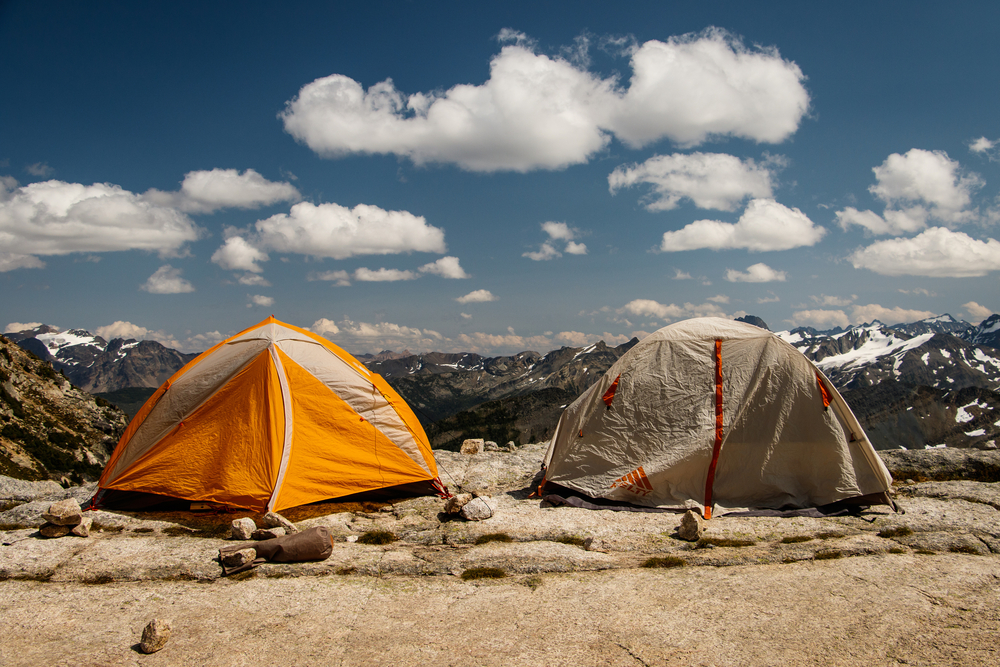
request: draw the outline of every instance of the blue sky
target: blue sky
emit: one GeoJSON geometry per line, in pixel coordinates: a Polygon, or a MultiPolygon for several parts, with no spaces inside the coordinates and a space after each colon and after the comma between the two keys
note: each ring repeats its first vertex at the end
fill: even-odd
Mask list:
{"type": "Polygon", "coordinates": [[[1000,309],[1000,131],[996,3],[665,3],[115,3],[0,2],[0,297],[0,327],[12,330],[35,323],[84,328],[107,337],[149,338],[195,352],[268,316],[313,329],[355,354],[389,349],[473,351],[488,355],[628,340],[690,316],[758,314],[774,329],[911,321],[946,312],[975,323],[1000,309]]]}

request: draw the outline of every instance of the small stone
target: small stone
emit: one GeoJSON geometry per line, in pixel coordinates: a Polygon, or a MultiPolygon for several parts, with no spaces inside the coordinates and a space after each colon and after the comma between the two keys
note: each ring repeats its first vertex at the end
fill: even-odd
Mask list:
{"type": "Polygon", "coordinates": [[[249,540],[257,527],[253,520],[247,516],[233,521],[232,524],[231,539],[240,540],[249,540]]]}
{"type": "Polygon", "coordinates": [[[472,455],[477,454],[483,451],[485,444],[484,439],[480,438],[476,439],[467,439],[463,441],[460,452],[461,454],[472,455]]]}
{"type": "Polygon", "coordinates": [[[704,520],[701,515],[693,510],[688,510],[682,517],[680,525],[677,530],[679,539],[693,542],[701,538],[704,531],[704,520]]]}
{"type": "Polygon", "coordinates": [[[510,452],[514,452],[516,449],[516,444],[512,441],[508,441],[505,447],[505,451],[510,452]]]}
{"type": "Polygon", "coordinates": [[[350,543],[356,543],[360,537],[356,535],[350,535],[346,537],[346,541],[350,543]]]}
{"type": "Polygon", "coordinates": [[[39,531],[42,536],[48,538],[56,538],[65,536],[69,534],[73,527],[68,525],[61,525],[50,523],[45,523],[40,527],[39,531]]]}
{"type": "Polygon", "coordinates": [[[78,525],[83,519],[82,510],[78,501],[72,497],[51,504],[46,512],[42,516],[43,520],[50,523],[59,525],[72,526],[78,525]]]}
{"type": "Polygon", "coordinates": [[[84,517],[81,522],[81,523],[73,527],[70,532],[74,535],[80,537],[89,537],[93,522],[92,517],[84,517]]]}
{"type": "Polygon", "coordinates": [[[256,559],[257,555],[256,549],[252,548],[247,548],[236,551],[223,553],[220,549],[220,560],[223,566],[230,568],[240,567],[252,562],[256,559]]]}
{"type": "Polygon", "coordinates": [[[169,620],[159,619],[154,618],[143,630],[140,649],[143,653],[150,654],[160,650],[165,646],[171,635],[171,624],[169,620]]]}
{"type": "Polygon", "coordinates": [[[585,551],[607,552],[608,548],[603,540],[591,536],[585,539],[583,544],[585,551]]]}
{"type": "Polygon", "coordinates": [[[251,535],[251,539],[260,541],[272,539],[283,536],[287,533],[283,527],[274,527],[272,528],[263,528],[253,531],[251,535]]]}
{"type": "Polygon", "coordinates": [[[483,496],[472,499],[461,508],[460,515],[463,518],[470,521],[479,521],[491,518],[494,514],[492,509],[487,502],[489,496],[483,496]]]}
{"type": "Polygon", "coordinates": [[[473,495],[470,493],[459,493],[448,499],[445,506],[445,512],[451,514],[458,514],[466,504],[473,500],[473,495]]]}
{"type": "Polygon", "coordinates": [[[280,527],[284,528],[286,534],[293,534],[299,532],[299,530],[291,521],[279,514],[274,512],[267,512],[263,518],[265,526],[275,528],[280,527]]]}
{"type": "Polygon", "coordinates": [[[484,451],[499,451],[499,448],[496,442],[492,441],[484,441],[484,451]]]}

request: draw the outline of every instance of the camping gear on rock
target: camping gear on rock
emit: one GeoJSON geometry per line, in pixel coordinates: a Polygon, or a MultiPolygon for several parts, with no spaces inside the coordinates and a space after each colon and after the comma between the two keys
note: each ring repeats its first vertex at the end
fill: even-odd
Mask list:
{"type": "Polygon", "coordinates": [[[207,350],[178,371],[152,395],[126,429],[103,472],[91,507],[143,508],[170,499],[263,511],[276,511],[314,502],[388,489],[399,495],[437,493],[446,496],[425,431],[405,401],[380,377],[327,339],[271,317],[207,350]]]}
{"type": "Polygon", "coordinates": [[[242,543],[220,549],[219,556],[224,575],[229,575],[255,567],[265,562],[289,563],[327,560],[332,553],[332,539],[328,528],[319,526],[301,532],[257,542],[252,544],[242,543]],[[226,555],[249,549],[255,549],[256,556],[253,560],[236,566],[229,566],[226,555]]]}
{"type": "Polygon", "coordinates": [[[770,331],[745,323],[718,318],[697,318],[670,325],[646,337],[624,355],[593,385],[564,410],[545,456],[542,490],[641,506],[680,509],[703,508],[707,519],[715,508],[807,509],[849,503],[861,505],[893,504],[887,493],[893,480],[848,406],[824,374],[800,352],[770,331]]]}

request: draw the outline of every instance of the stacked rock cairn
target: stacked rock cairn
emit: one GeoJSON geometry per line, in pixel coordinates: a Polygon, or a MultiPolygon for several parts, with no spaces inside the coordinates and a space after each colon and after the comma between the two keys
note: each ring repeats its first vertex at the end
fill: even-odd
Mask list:
{"type": "Polygon", "coordinates": [[[93,521],[91,517],[85,517],[78,501],[73,498],[69,498],[51,504],[42,517],[45,522],[39,529],[40,534],[47,538],[55,538],[70,535],[81,537],[89,537],[93,521]]]}

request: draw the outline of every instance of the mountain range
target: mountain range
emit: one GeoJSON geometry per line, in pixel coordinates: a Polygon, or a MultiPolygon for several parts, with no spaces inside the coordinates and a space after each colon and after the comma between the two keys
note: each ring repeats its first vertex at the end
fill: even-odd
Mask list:
{"type": "MultiPolygon", "coordinates": [[[[837,386],[879,449],[938,446],[995,448],[1000,425],[1000,317],[994,314],[977,326],[946,315],[890,326],[877,321],[849,328],[820,331],[805,327],[776,333],[818,365],[837,386]]],[[[529,350],[511,356],[485,357],[472,353],[413,353],[388,351],[356,357],[384,378],[408,401],[426,428],[435,448],[456,449],[466,437],[480,437],[500,443],[542,442],[551,436],[561,411],[639,341],[635,339],[613,348],[601,342],[582,348],[566,347],[543,354],[529,350]]],[[[79,329],[63,331],[43,326],[5,336],[63,373],[75,386],[98,393],[133,414],[153,389],[196,355],[171,350],[156,342],[115,339],[110,342],[79,329]]],[[[762,319],[750,315],[742,320],[767,329],[762,319]]]]}

